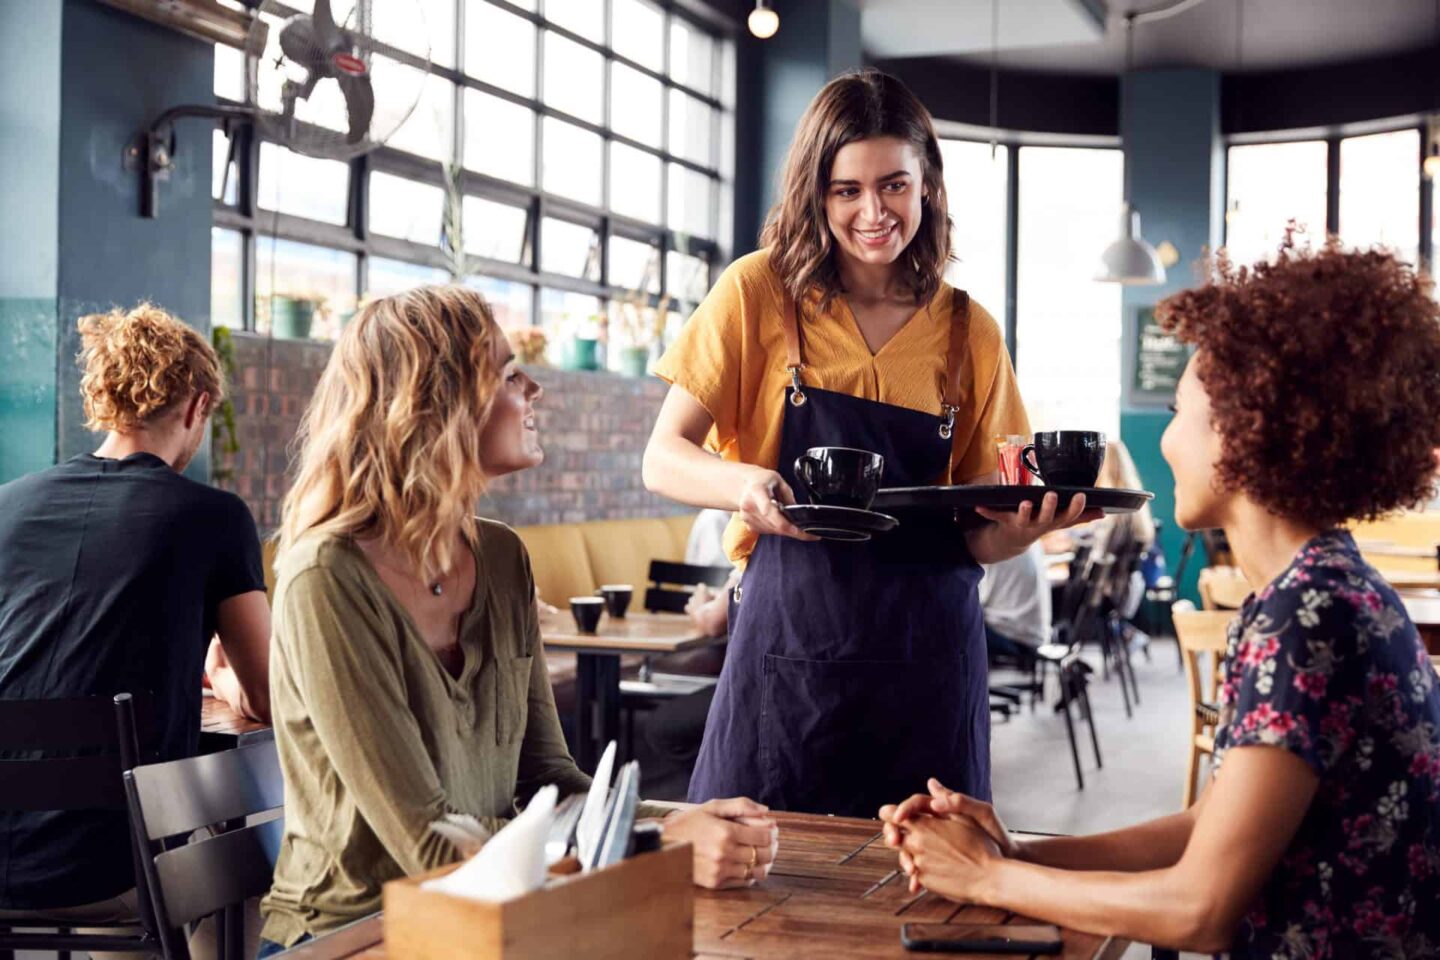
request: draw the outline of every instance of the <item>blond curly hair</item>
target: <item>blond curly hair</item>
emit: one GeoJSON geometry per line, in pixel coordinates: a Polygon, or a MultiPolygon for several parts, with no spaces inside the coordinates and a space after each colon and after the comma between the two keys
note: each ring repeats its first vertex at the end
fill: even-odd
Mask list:
{"type": "Polygon", "coordinates": [[[502,335],[483,296],[462,286],[423,287],[373,301],[361,309],[337,341],[294,441],[298,448],[296,480],[283,502],[279,546],[282,556],[302,536],[311,531],[340,536],[374,536],[398,550],[419,574],[428,579],[450,569],[455,562],[453,532],[458,529],[473,544],[478,533],[474,506],[487,485],[480,458],[480,438],[503,374],[495,350],[502,335]]]}
{"type": "Polygon", "coordinates": [[[94,431],[129,432],[146,425],[202,391],[210,394],[212,407],[224,399],[224,383],[220,362],[212,346],[198,332],[151,303],[142,303],[128,311],[116,308],[106,313],[88,315],[77,321],[83,347],[79,359],[84,369],[81,388],[87,427],[94,431]]]}

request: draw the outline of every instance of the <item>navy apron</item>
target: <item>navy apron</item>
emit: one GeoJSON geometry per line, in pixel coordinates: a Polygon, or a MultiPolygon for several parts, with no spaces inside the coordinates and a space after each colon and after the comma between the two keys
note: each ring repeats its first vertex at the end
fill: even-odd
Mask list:
{"type": "MultiPolygon", "coordinates": [[[[805,542],[774,535],[761,535],[732,601],[729,644],[689,790],[690,801],[744,795],[781,810],[875,817],[880,806],[923,791],[929,776],[979,799],[990,800],[989,705],[983,621],[977,591],[982,572],[970,556],[961,529],[951,523],[902,519],[900,528],[864,543],[805,542]]],[[[785,314],[789,374],[778,471],[795,490],[794,460],[812,446],[844,446],[874,451],[884,455],[884,487],[948,483],[953,425],[967,381],[969,296],[955,291],[945,394],[939,415],[802,385],[803,356],[793,302],[787,298],[785,314]]]]}

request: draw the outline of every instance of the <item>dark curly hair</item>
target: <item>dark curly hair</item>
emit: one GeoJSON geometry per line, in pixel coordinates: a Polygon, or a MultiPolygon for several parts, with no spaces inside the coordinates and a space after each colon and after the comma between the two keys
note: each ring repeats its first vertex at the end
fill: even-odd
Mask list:
{"type": "Polygon", "coordinates": [[[1440,434],[1440,307],[1432,297],[1432,281],[1382,249],[1346,251],[1333,238],[1318,250],[1298,248],[1288,235],[1275,261],[1236,268],[1222,251],[1209,262],[1209,282],[1168,298],[1156,307],[1159,322],[1199,349],[1197,373],[1210,398],[1213,425],[1223,439],[1217,481],[1222,488],[1241,491],[1274,513],[1325,529],[1351,520],[1369,520],[1398,508],[1417,505],[1435,495],[1440,434]]]}

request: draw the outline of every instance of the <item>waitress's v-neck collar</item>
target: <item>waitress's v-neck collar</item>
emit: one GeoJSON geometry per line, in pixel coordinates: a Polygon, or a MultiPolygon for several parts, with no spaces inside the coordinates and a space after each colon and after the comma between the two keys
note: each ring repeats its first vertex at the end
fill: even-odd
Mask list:
{"type": "Polygon", "coordinates": [[[843,294],[838,295],[832,303],[839,304],[844,313],[842,320],[850,335],[854,337],[872,361],[878,360],[898,341],[908,336],[914,336],[915,329],[931,318],[935,300],[941,293],[938,289],[936,295],[925,303],[918,306],[899,328],[877,349],[872,351],[859,324],[848,297],[843,294]]]}

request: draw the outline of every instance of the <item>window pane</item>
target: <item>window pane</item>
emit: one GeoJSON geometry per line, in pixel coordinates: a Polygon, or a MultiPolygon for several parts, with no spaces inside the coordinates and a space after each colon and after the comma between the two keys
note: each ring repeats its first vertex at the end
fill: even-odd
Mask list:
{"type": "Polygon", "coordinates": [[[949,212],[953,222],[952,238],[953,252],[957,260],[947,267],[946,280],[957,288],[965,290],[1003,324],[1005,308],[1006,267],[1006,212],[1008,147],[999,146],[992,161],[990,145],[982,143],[940,140],[949,212]]]}
{"type": "Polygon", "coordinates": [[[660,252],[657,247],[620,236],[612,236],[609,242],[609,285],[630,291],[660,294],[660,278],[659,274],[660,252]]]}
{"type": "Polygon", "coordinates": [[[433,63],[449,67],[454,67],[455,29],[455,0],[420,0],[419,4],[413,3],[371,3],[369,9],[372,20],[372,34],[385,43],[418,57],[427,57],[433,63]]]}
{"type": "Polygon", "coordinates": [[[1341,142],[1340,210],[1340,233],[1346,245],[1355,249],[1377,245],[1395,249],[1402,258],[1411,264],[1418,263],[1420,174],[1419,169],[1420,139],[1416,129],[1346,139],[1341,142]]]}
{"type": "Polygon", "coordinates": [[[526,226],[528,217],[525,209],[473,196],[465,196],[463,203],[464,242],[466,253],[519,264],[524,256],[526,226]]]}
{"type": "Polygon", "coordinates": [[[664,17],[662,11],[643,0],[613,0],[612,44],[616,52],[657,72],[664,69],[664,17]]]}
{"type": "Polygon", "coordinates": [[[660,219],[660,196],[661,162],[658,157],[617,142],[611,142],[610,207],[614,212],[657,224],[660,219]]]}
{"type": "Polygon", "coordinates": [[[221,192],[223,187],[224,193],[223,200],[226,204],[233,205],[237,203],[238,189],[238,171],[235,165],[229,162],[230,140],[218,129],[213,132],[212,143],[212,199],[222,199],[221,192]]]}
{"type": "Polygon", "coordinates": [[[466,11],[466,73],[484,81],[529,97],[535,95],[535,24],[499,8],[484,0],[468,0],[466,11]]]}
{"type": "Polygon", "coordinates": [[[439,246],[445,197],[441,188],[377,171],[370,174],[369,193],[369,229],[371,233],[407,240],[429,246],[439,246]]]}
{"type": "Polygon", "coordinates": [[[318,159],[293,152],[276,144],[264,141],[260,147],[257,203],[261,208],[342,226],[347,222],[349,179],[349,166],[343,161],[318,159]]]}
{"type": "Polygon", "coordinates": [[[663,87],[660,82],[622,64],[616,63],[612,66],[611,125],[616,132],[635,140],[657,147],[662,147],[661,119],[663,87]]]}
{"type": "Polygon", "coordinates": [[[1115,239],[1122,199],[1122,154],[1119,150],[1022,147],[1020,151],[1018,334],[1017,357],[1019,386],[1034,429],[1094,429],[1118,436],[1121,377],[1121,286],[1094,281],[1102,251],[1115,239]]]}
{"type": "Polygon", "coordinates": [[[599,236],[589,227],[551,218],[544,218],[541,227],[541,271],[599,281],[599,236]]]}
{"type": "Polygon", "coordinates": [[[672,88],[670,95],[669,138],[669,149],[674,155],[712,168],[715,163],[712,147],[714,138],[713,111],[710,107],[672,88]]]}
{"type": "Polygon", "coordinates": [[[714,181],[710,178],[677,164],[670,164],[668,174],[668,226],[681,233],[712,239],[715,233],[712,216],[712,199],[714,192],[714,181]]]}
{"type": "Polygon", "coordinates": [[[244,53],[238,49],[218,42],[215,46],[214,67],[214,92],[217,97],[237,102],[244,102],[245,78],[244,53]]]}
{"type": "Polygon", "coordinates": [[[1226,247],[1232,259],[1240,265],[1273,258],[1283,238],[1288,221],[1292,219],[1318,240],[1324,237],[1326,226],[1327,145],[1322,141],[1234,146],[1228,149],[1226,228],[1226,247]]]}
{"type": "Polygon", "coordinates": [[[316,302],[319,306],[312,321],[310,335],[312,339],[333,339],[338,332],[339,316],[355,308],[356,255],[342,251],[273,238],[258,238],[256,245],[256,325],[259,332],[270,330],[271,294],[316,302]]]}
{"type": "Polygon", "coordinates": [[[240,329],[243,325],[243,235],[236,231],[212,228],[211,325],[240,329]]]}
{"type": "Polygon", "coordinates": [[[670,37],[670,74],[673,79],[706,94],[714,95],[714,70],[715,42],[709,35],[679,17],[672,17],[670,37]]]}
{"type": "MultiPolygon", "coordinates": [[[[411,93],[417,84],[423,84],[421,94],[412,111],[399,128],[386,142],[388,146],[437,161],[448,161],[450,157],[454,107],[452,83],[434,75],[422,75],[408,67],[391,64],[383,58],[375,58],[374,83],[376,90],[387,89],[380,68],[388,64],[387,73],[399,89],[411,93]]],[[[383,136],[384,132],[377,116],[377,122],[371,126],[377,136],[383,136]]]]}
{"type": "Polygon", "coordinates": [[[530,285],[478,275],[466,277],[465,285],[480,292],[486,299],[499,326],[507,330],[531,326],[532,302],[532,289],[530,285]]]}
{"type": "Polygon", "coordinates": [[[585,203],[598,206],[601,200],[601,137],[576,126],[551,118],[543,120],[543,160],[542,183],[545,190],[585,203]]]}
{"type": "Polygon", "coordinates": [[[565,291],[541,289],[541,326],[548,339],[547,355],[552,363],[560,363],[564,355],[564,342],[575,337],[598,338],[601,329],[600,302],[594,297],[565,291]]]}
{"type": "Polygon", "coordinates": [[[667,274],[668,292],[674,297],[684,301],[695,302],[702,300],[709,291],[708,262],[701,258],[671,250],[667,254],[667,274]]]}
{"type": "Polygon", "coordinates": [[[524,185],[533,184],[534,130],[535,114],[527,108],[468,88],[465,92],[465,144],[464,163],[467,168],[524,185]]]}
{"type": "Polygon", "coordinates": [[[547,105],[581,119],[597,124],[603,122],[603,81],[604,59],[601,54],[554,33],[546,32],[544,39],[544,79],[543,100],[547,105]]]}
{"type": "Polygon", "coordinates": [[[367,286],[366,295],[373,298],[387,296],[425,285],[444,285],[450,282],[449,274],[438,268],[385,258],[370,257],[367,266],[367,286]]]}
{"type": "Polygon", "coordinates": [[[545,0],[544,15],[547,19],[573,32],[598,42],[604,42],[604,3],[600,0],[545,0]]]}

